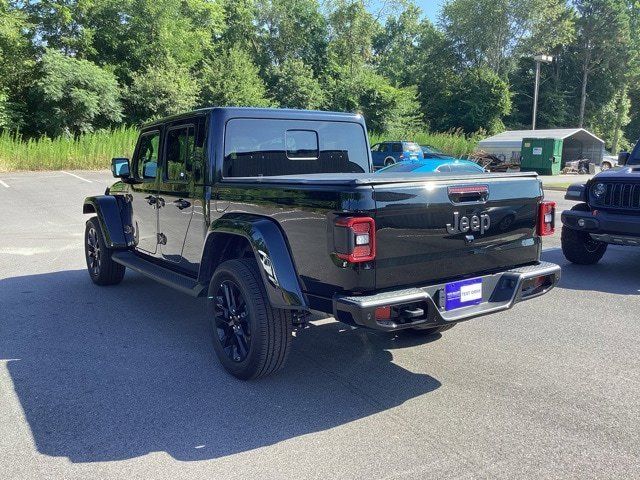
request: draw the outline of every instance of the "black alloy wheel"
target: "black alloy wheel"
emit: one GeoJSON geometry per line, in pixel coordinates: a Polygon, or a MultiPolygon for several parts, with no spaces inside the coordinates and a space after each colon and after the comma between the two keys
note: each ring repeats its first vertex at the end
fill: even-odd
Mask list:
{"type": "Polygon", "coordinates": [[[98,238],[98,233],[95,228],[96,227],[90,226],[87,232],[86,241],[86,255],[89,272],[93,277],[97,277],[100,275],[101,263],[101,250],[98,238]]]}
{"type": "Polygon", "coordinates": [[[224,280],[218,287],[215,298],[215,322],[216,332],[222,348],[229,359],[235,362],[242,362],[247,358],[251,344],[251,329],[250,318],[247,304],[239,287],[232,280],[224,280]]]}
{"type": "Polygon", "coordinates": [[[253,379],[269,375],[280,369],[285,364],[291,342],[293,324],[291,311],[271,307],[257,263],[254,258],[229,259],[218,266],[211,279],[208,291],[208,305],[213,345],[217,357],[222,365],[231,375],[244,380],[253,379]]]}
{"type": "Polygon", "coordinates": [[[124,277],[125,273],[125,267],[115,262],[112,258],[113,250],[106,245],[103,239],[103,233],[97,217],[93,217],[86,222],[85,235],[85,253],[87,269],[91,279],[96,285],[114,285],[120,283],[124,277]]]}

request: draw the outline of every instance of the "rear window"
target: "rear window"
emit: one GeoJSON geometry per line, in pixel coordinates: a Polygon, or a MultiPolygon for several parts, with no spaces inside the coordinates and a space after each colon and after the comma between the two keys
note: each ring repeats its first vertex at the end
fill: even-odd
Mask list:
{"type": "Polygon", "coordinates": [[[411,152],[417,152],[421,151],[421,149],[419,145],[415,143],[410,142],[406,142],[404,145],[405,150],[411,152]]]}
{"type": "Polygon", "coordinates": [[[292,175],[322,173],[363,173],[369,171],[369,160],[365,133],[360,124],[347,122],[300,121],[263,119],[233,119],[227,122],[225,133],[225,150],[223,168],[223,177],[247,177],[292,175]]]}

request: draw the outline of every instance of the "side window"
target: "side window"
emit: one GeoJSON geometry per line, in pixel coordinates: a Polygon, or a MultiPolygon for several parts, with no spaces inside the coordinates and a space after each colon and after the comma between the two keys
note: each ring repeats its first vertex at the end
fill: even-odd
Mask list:
{"type": "Polygon", "coordinates": [[[393,143],[392,146],[392,152],[395,153],[402,153],[403,149],[402,144],[398,143],[393,143]]]}
{"type": "Polygon", "coordinates": [[[155,179],[157,174],[158,159],[160,136],[160,134],[157,130],[152,132],[145,133],[139,138],[135,162],[137,178],[144,179],[155,179]]]}
{"type": "Polygon", "coordinates": [[[382,145],[380,144],[376,144],[372,146],[371,149],[372,152],[377,152],[381,151],[382,147],[382,145]]]}
{"type": "Polygon", "coordinates": [[[192,173],[194,182],[199,183],[204,181],[205,166],[207,154],[206,150],[207,146],[207,125],[205,117],[200,117],[196,123],[196,134],[193,153],[192,156],[192,173]]]}
{"type": "Polygon", "coordinates": [[[174,127],[167,131],[165,146],[165,157],[166,161],[165,176],[168,181],[189,181],[193,169],[195,149],[195,130],[193,125],[174,127]]]}
{"type": "Polygon", "coordinates": [[[381,146],[380,151],[385,153],[390,151],[390,149],[391,145],[388,143],[382,143],[381,146]]]}

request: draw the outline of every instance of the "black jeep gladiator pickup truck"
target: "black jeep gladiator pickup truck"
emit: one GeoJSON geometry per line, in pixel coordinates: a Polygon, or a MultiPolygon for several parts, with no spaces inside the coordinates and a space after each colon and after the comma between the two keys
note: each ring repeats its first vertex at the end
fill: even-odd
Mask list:
{"type": "Polygon", "coordinates": [[[561,236],[563,253],[568,260],[574,263],[586,265],[598,263],[604,255],[609,244],[629,246],[640,246],[640,141],[631,154],[627,152],[619,152],[618,163],[621,168],[606,170],[593,177],[585,184],[573,184],[568,189],[564,199],[581,202],[561,214],[562,228],[561,236]]]}
{"type": "Polygon", "coordinates": [[[86,224],[85,249],[90,278],[99,286],[120,283],[127,267],[194,297],[207,296],[216,354],[229,373],[246,380],[275,372],[285,362],[294,327],[304,322],[309,312],[324,312],[347,324],[386,331],[409,329],[419,335],[443,331],[463,320],[511,308],[515,303],[541,295],[553,288],[560,277],[559,266],[540,261],[541,236],[554,232],[554,204],[543,201],[542,185],[534,174],[374,174],[364,119],[360,115],[324,112],[237,108],[209,108],[144,125],[132,158],[113,158],[113,175],[121,179],[102,195],[85,199],[83,212],[94,215],[86,224]]]}

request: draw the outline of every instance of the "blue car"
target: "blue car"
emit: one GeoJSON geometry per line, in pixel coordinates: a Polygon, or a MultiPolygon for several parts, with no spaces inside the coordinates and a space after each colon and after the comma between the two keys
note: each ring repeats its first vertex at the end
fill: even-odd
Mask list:
{"type": "Polygon", "coordinates": [[[375,173],[400,173],[404,172],[421,173],[441,173],[464,174],[472,174],[485,173],[484,168],[473,162],[465,160],[458,160],[445,157],[441,158],[435,158],[400,162],[381,169],[375,173]]]}
{"type": "Polygon", "coordinates": [[[419,145],[413,142],[405,141],[388,141],[376,144],[371,147],[372,156],[374,168],[386,167],[402,161],[411,160],[423,160],[423,155],[422,150],[419,145]]]}

